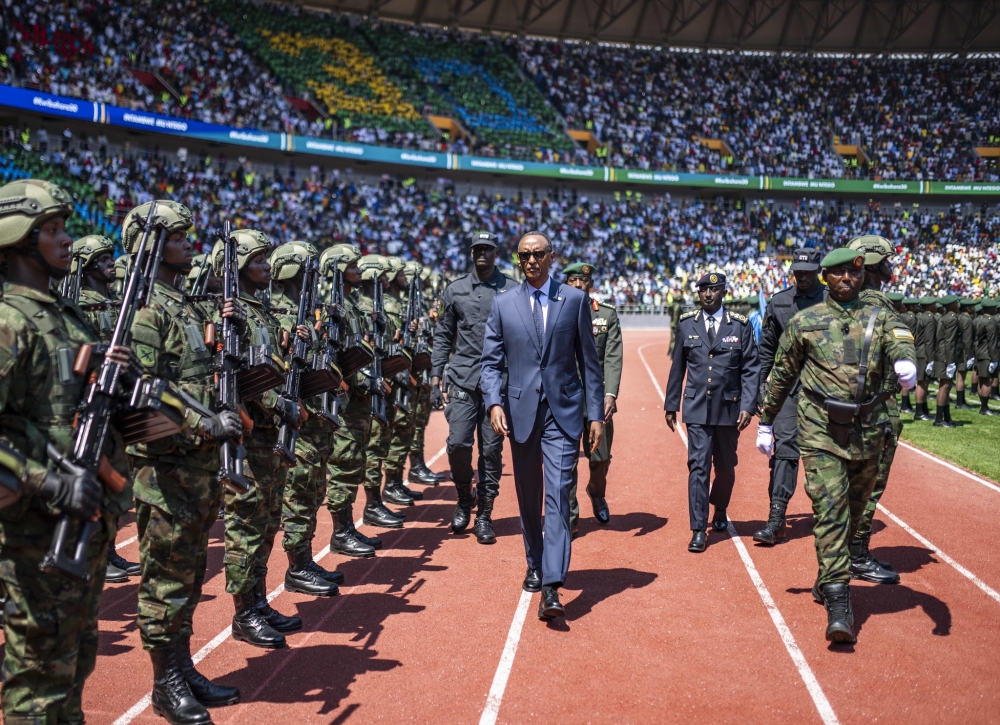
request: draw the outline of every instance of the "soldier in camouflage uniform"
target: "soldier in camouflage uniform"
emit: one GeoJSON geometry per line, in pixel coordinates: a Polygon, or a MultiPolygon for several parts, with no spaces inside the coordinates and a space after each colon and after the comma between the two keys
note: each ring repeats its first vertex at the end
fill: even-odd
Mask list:
{"type": "MultiPolygon", "coordinates": [[[[77,275],[79,266],[83,267],[79,273],[80,283],[78,303],[105,343],[109,341],[118,316],[120,303],[115,301],[118,296],[113,289],[115,278],[114,256],[115,246],[112,240],[99,235],[89,235],[73,242],[73,262],[70,275],[77,275]]],[[[108,565],[105,581],[114,583],[127,582],[130,576],[138,576],[141,572],[139,564],[127,561],[116,553],[114,536],[108,547],[108,565]]]]}
{"type": "MultiPolygon", "coordinates": [[[[368,503],[382,507],[377,514],[392,522],[397,521],[381,503],[379,482],[370,488],[366,478],[366,462],[372,421],[371,398],[371,380],[363,369],[354,374],[348,381],[347,400],[340,413],[342,426],[335,432],[333,452],[330,459],[327,504],[335,528],[330,541],[331,551],[354,557],[371,557],[383,545],[379,537],[366,537],[354,527],[353,506],[359,486],[364,486],[368,503]]],[[[340,244],[323,251],[320,262],[320,274],[333,277],[332,265],[337,265],[343,274],[345,311],[352,335],[368,334],[371,317],[371,308],[366,312],[362,307],[359,292],[363,277],[357,263],[363,258],[359,249],[353,245],[340,244]]]]}
{"type": "MultiPolygon", "coordinates": [[[[261,648],[279,648],[285,645],[284,633],[301,630],[302,619],[282,615],[271,607],[266,598],[267,563],[280,525],[284,487],[289,464],[275,453],[279,428],[283,420],[297,429],[301,423],[301,412],[298,401],[290,400],[273,388],[253,398],[241,401],[253,428],[242,436],[246,452],[244,474],[250,483],[249,491],[242,494],[229,490],[224,491],[225,515],[225,557],[226,591],[234,597],[235,613],[232,622],[233,638],[261,648]]],[[[242,339],[244,354],[248,357],[250,347],[268,348],[271,359],[283,370],[287,369],[281,344],[281,323],[254,294],[270,287],[271,268],[267,260],[272,244],[267,235],[255,230],[239,230],[231,233],[237,244],[240,297],[240,304],[246,311],[245,333],[242,339]]],[[[224,270],[217,269],[220,278],[224,270]]]]}
{"type": "MultiPolygon", "coordinates": [[[[318,414],[322,407],[322,398],[318,396],[303,401],[308,414],[299,431],[295,444],[296,464],[289,470],[285,485],[282,510],[283,547],[290,563],[285,576],[285,590],[319,596],[332,596],[338,593],[338,584],[343,581],[342,573],[325,571],[312,557],[312,543],[316,527],[316,516],[325,494],[328,463],[333,444],[334,428],[318,414]]],[[[272,283],[271,308],[289,334],[294,334],[307,260],[319,256],[314,246],[304,242],[293,242],[279,246],[271,253],[272,283]]],[[[313,352],[317,351],[320,339],[310,327],[313,352]]],[[[307,318],[314,320],[311,309],[307,318]]]]}
{"type": "Polygon", "coordinates": [[[851,643],[855,641],[850,594],[850,546],[878,474],[878,456],[892,430],[884,400],[893,394],[897,378],[904,389],[914,386],[916,379],[915,353],[912,333],[884,307],[868,305],[858,299],[864,280],[864,254],[844,248],[831,251],[820,263],[830,294],[825,303],[802,310],[792,318],[781,340],[764,397],[756,447],[769,457],[774,447],[771,425],[796,382],[802,382],[798,412],[799,447],[806,475],[805,488],[813,503],[815,543],[820,570],[812,594],[828,611],[827,641],[851,643]],[[860,367],[868,338],[870,347],[863,376],[860,367]]]}
{"type": "MultiPolygon", "coordinates": [[[[217,405],[214,354],[204,342],[208,328],[216,323],[200,306],[191,303],[176,285],[189,270],[193,248],[187,234],[193,225],[190,210],[174,201],[157,201],[155,221],[167,234],[150,304],[136,313],[132,329],[132,344],[146,374],[168,380],[186,403],[184,426],[180,434],[129,448],[134,476],[141,573],[138,597],[138,626],[143,647],[150,652],[154,668],[153,708],[170,722],[185,725],[211,722],[205,707],[231,704],[239,699],[238,689],[214,684],[195,670],[190,651],[194,612],[201,595],[207,564],[208,537],[222,498],[216,476],[219,466],[218,440],[239,437],[243,428],[234,413],[213,413],[217,405]]],[[[122,238],[126,254],[136,254],[149,208],[149,202],[131,211],[123,223],[122,238]]]]}
{"type": "MultiPolygon", "coordinates": [[[[366,504],[363,515],[363,523],[382,528],[401,528],[406,517],[389,509],[384,505],[381,492],[383,463],[388,454],[395,418],[393,403],[394,392],[386,393],[386,415],[389,425],[383,426],[373,417],[371,421],[366,455],[365,478],[366,504]]],[[[358,302],[359,309],[371,319],[374,313],[374,286],[380,284],[385,291],[389,285],[388,276],[393,267],[386,257],[379,255],[365,255],[358,263],[362,276],[362,294],[358,302]]],[[[395,338],[402,312],[397,302],[388,295],[384,295],[384,311],[386,319],[384,335],[387,342],[395,338]]],[[[386,500],[404,506],[413,505],[413,498],[391,490],[386,500]]],[[[391,385],[395,382],[385,378],[391,385]]]]}
{"type": "MultiPolygon", "coordinates": [[[[424,494],[407,488],[403,481],[403,470],[415,435],[418,388],[417,382],[409,370],[396,375],[392,382],[394,397],[403,395],[405,390],[409,408],[405,413],[401,407],[393,406],[392,432],[383,465],[385,477],[384,499],[402,506],[411,506],[413,501],[422,499],[424,494]]],[[[400,257],[387,257],[390,267],[388,274],[389,287],[385,296],[386,312],[395,328],[402,332],[408,312],[408,282],[405,271],[405,264],[400,257]]]]}
{"type": "MultiPolygon", "coordinates": [[[[413,440],[410,449],[410,467],[407,480],[412,483],[435,486],[445,478],[431,471],[425,462],[425,432],[432,412],[431,397],[430,370],[421,372],[418,379],[418,387],[415,397],[415,416],[413,440]]],[[[422,266],[418,262],[412,261],[407,263],[405,271],[408,279],[417,274],[425,292],[431,292],[431,268],[422,266]]],[[[432,309],[433,301],[429,294],[425,294],[423,301],[423,308],[420,312],[423,329],[427,330],[429,340],[433,335],[433,324],[436,317],[436,311],[432,309]]]]}
{"type": "MultiPolygon", "coordinates": [[[[65,190],[47,182],[27,178],[0,187],[0,246],[7,257],[7,277],[0,302],[0,483],[0,548],[0,575],[7,598],[3,619],[5,647],[2,675],[3,722],[13,725],[84,723],[81,700],[84,683],[94,669],[98,650],[98,604],[103,587],[108,545],[114,535],[116,518],[130,507],[131,487],[116,495],[89,472],[64,473],[45,453],[48,443],[67,456],[73,449],[75,409],[83,397],[88,374],[96,370],[101,358],[94,354],[84,375],[72,372],[73,361],[80,347],[100,340],[80,308],[50,290],[50,281],[64,278],[70,269],[72,240],[64,228],[74,206],[65,190]],[[39,569],[49,549],[58,515],[64,513],[80,519],[89,517],[100,507],[99,523],[86,552],[87,583],[39,569]]],[[[112,427],[104,451],[118,473],[127,476],[124,445],[112,427]]],[[[110,352],[118,363],[129,364],[130,352],[122,346],[110,352]]],[[[74,540],[79,527],[71,525],[70,540],[74,540]]]]}
{"type": "MultiPolygon", "coordinates": [[[[877,505],[885,489],[902,430],[901,413],[897,397],[900,388],[889,381],[882,389],[893,394],[884,401],[892,429],[878,455],[878,470],[875,483],[850,546],[852,578],[861,579],[878,584],[894,584],[899,582],[899,577],[889,562],[878,560],[869,552],[869,543],[872,531],[872,524],[877,505]]],[[[888,297],[880,291],[882,285],[891,281],[893,274],[891,260],[896,251],[887,239],[874,235],[865,235],[852,240],[847,247],[865,254],[865,279],[858,299],[865,304],[885,308],[891,318],[905,326],[888,297]]]]}

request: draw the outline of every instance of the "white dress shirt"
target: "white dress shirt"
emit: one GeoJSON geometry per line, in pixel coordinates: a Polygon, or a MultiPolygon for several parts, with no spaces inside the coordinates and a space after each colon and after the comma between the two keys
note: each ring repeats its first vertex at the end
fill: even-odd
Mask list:
{"type": "Polygon", "coordinates": [[[705,319],[705,328],[707,333],[709,329],[709,318],[713,318],[715,321],[715,333],[718,334],[724,317],[723,308],[721,305],[720,308],[713,314],[709,316],[706,312],[705,319]]]}
{"type": "Polygon", "coordinates": [[[550,281],[546,280],[541,289],[537,289],[528,282],[527,286],[529,293],[529,300],[532,312],[534,314],[534,307],[536,300],[536,293],[539,292],[541,293],[538,299],[542,307],[543,335],[547,328],[547,316],[549,304],[549,299],[548,292],[550,281]]]}

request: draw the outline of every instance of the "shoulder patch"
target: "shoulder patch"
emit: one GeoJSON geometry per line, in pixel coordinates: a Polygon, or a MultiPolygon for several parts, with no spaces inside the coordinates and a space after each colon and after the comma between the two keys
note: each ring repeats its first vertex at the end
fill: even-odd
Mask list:
{"type": "Polygon", "coordinates": [[[735,319],[745,324],[748,322],[748,318],[741,314],[729,311],[729,316],[733,319],[735,319]]]}
{"type": "Polygon", "coordinates": [[[912,333],[907,329],[895,328],[891,330],[896,339],[900,339],[905,340],[914,341],[914,337],[912,333]]]}
{"type": "Polygon", "coordinates": [[[698,310],[694,310],[688,312],[681,315],[679,319],[682,320],[695,316],[698,312],[698,310]]]}

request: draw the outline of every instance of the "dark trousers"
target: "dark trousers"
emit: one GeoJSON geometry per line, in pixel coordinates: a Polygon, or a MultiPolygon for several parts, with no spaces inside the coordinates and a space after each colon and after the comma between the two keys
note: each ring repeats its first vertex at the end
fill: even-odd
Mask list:
{"type": "Polygon", "coordinates": [[[721,510],[728,507],[735,481],[735,468],[738,462],[737,449],[739,432],[736,426],[720,426],[687,424],[689,477],[688,481],[690,526],[692,531],[705,530],[708,524],[709,503],[721,510]],[[710,476],[714,465],[715,477],[709,494],[710,476]]]}
{"type": "Polygon", "coordinates": [[[799,465],[799,450],[797,440],[797,413],[798,395],[788,397],[772,424],[775,443],[774,454],[769,463],[770,473],[768,492],[771,503],[780,502],[786,505],[795,492],[799,465]]]}
{"type": "Polygon", "coordinates": [[[514,477],[528,568],[541,568],[543,585],[562,585],[570,563],[571,547],[569,490],[572,479],[572,468],[579,449],[579,441],[569,437],[559,428],[546,401],[541,401],[536,416],[535,424],[531,434],[525,442],[519,443],[511,437],[514,477]]]}
{"type": "Polygon", "coordinates": [[[472,391],[450,384],[449,389],[449,401],[445,409],[445,416],[449,426],[447,449],[452,478],[456,484],[467,484],[472,481],[474,472],[472,464],[474,437],[478,429],[478,464],[479,480],[477,488],[478,495],[492,499],[498,495],[502,464],[503,437],[493,431],[480,391],[472,391]]]}
{"type": "MultiPolygon", "coordinates": [[[[605,498],[607,481],[607,476],[611,461],[611,449],[614,431],[613,420],[606,423],[604,434],[600,443],[596,449],[590,450],[589,429],[589,421],[585,420],[583,440],[583,452],[589,463],[590,478],[586,490],[589,496],[596,498],[605,498]]],[[[577,497],[579,470],[579,456],[574,461],[570,493],[571,523],[575,525],[579,518],[579,506],[577,497]]]]}

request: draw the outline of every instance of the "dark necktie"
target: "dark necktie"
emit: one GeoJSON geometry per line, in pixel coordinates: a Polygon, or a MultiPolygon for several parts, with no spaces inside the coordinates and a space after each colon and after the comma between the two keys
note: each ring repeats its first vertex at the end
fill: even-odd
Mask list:
{"type": "Polygon", "coordinates": [[[708,338],[710,347],[714,346],[716,338],[716,328],[715,330],[716,319],[713,317],[708,317],[708,338]]]}
{"type": "Polygon", "coordinates": [[[543,315],[541,305],[541,290],[537,290],[534,294],[535,300],[533,307],[533,319],[540,348],[544,347],[544,330],[543,315]]]}

